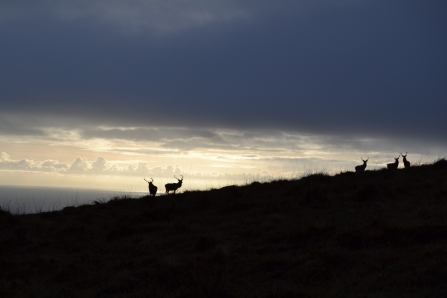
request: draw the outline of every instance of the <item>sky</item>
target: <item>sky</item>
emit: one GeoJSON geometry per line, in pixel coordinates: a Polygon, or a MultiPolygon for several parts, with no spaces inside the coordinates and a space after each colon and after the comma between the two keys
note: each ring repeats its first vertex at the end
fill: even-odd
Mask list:
{"type": "Polygon", "coordinates": [[[90,0],[68,1],[33,0],[0,1],[0,185],[46,186],[146,190],[147,184],[142,178],[154,178],[154,184],[163,189],[163,185],[184,176],[183,189],[213,188],[229,184],[296,178],[306,173],[351,171],[369,157],[367,170],[383,168],[401,153],[408,152],[408,160],[413,163],[429,162],[447,156],[447,32],[447,1],[379,0],[280,0],[276,1],[188,0],[90,0]]]}

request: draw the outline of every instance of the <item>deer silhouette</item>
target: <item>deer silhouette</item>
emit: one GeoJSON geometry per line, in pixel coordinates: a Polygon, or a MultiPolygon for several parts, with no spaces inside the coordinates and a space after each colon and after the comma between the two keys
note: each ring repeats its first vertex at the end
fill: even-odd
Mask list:
{"type": "Polygon", "coordinates": [[[400,155],[399,154],[398,158],[393,158],[396,160],[394,161],[396,162],[387,164],[387,168],[390,170],[396,170],[398,168],[399,160],[400,155]]]}
{"type": "Polygon", "coordinates": [[[155,196],[157,192],[158,187],[153,184],[153,178],[149,178],[152,180],[150,182],[148,181],[144,178],[145,181],[148,182],[148,187],[150,196],[155,196]]]}
{"type": "Polygon", "coordinates": [[[402,158],[403,156],[403,161],[405,168],[409,168],[410,166],[410,162],[406,159],[407,153],[406,151],[406,155],[404,155],[401,153],[402,158]]]}
{"type": "Polygon", "coordinates": [[[363,165],[359,165],[355,167],[355,171],[357,172],[361,172],[365,171],[366,165],[367,167],[367,161],[369,160],[369,156],[367,159],[368,160],[363,160],[363,158],[361,158],[363,162],[363,165]]]}
{"type": "Polygon", "coordinates": [[[176,190],[182,186],[183,177],[181,174],[182,179],[178,179],[174,174],[174,176],[178,181],[178,183],[169,183],[165,185],[166,190],[166,194],[167,194],[171,191],[173,191],[175,195],[176,190]]]}

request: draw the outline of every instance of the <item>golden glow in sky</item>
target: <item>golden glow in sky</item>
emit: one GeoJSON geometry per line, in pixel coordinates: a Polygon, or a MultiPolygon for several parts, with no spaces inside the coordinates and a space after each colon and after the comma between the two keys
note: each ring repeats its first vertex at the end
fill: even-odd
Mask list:
{"type": "MultiPolygon", "coordinates": [[[[342,171],[352,170],[360,161],[361,156],[370,158],[367,169],[375,169],[383,166],[397,153],[377,150],[373,145],[382,143],[372,139],[359,140],[369,149],[361,152],[348,142],[358,143],[360,141],[344,139],[327,141],[325,137],[293,134],[274,131],[267,131],[193,130],[182,128],[124,128],[87,128],[75,130],[57,129],[43,129],[43,134],[25,137],[11,136],[0,136],[0,180],[2,185],[47,186],[124,190],[145,191],[147,186],[143,178],[153,178],[159,186],[176,181],[173,175],[185,177],[183,189],[199,189],[220,187],[231,184],[249,183],[256,180],[290,179],[297,178],[304,174],[324,171],[332,174],[342,171]]],[[[411,155],[414,163],[436,159],[435,155],[411,155]]]]}

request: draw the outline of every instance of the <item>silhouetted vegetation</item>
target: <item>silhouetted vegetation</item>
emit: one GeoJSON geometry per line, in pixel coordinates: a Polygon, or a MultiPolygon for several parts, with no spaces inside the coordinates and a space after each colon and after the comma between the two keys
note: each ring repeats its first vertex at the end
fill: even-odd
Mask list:
{"type": "Polygon", "coordinates": [[[447,160],[441,159],[434,163],[390,171],[386,169],[359,173],[345,172],[332,176],[322,173],[310,175],[297,180],[279,180],[267,183],[254,182],[245,186],[232,186],[206,191],[187,191],[180,194],[138,198],[117,197],[108,201],[99,199],[90,205],[65,208],[61,211],[14,216],[6,210],[0,210],[0,297],[443,297],[447,296],[445,281],[447,277],[447,160]]]}

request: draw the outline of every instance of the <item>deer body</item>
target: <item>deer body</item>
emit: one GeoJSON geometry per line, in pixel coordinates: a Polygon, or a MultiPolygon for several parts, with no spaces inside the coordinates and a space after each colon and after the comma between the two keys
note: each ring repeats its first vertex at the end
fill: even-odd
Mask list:
{"type": "Polygon", "coordinates": [[[396,160],[394,161],[396,162],[387,164],[387,168],[390,170],[394,170],[398,168],[399,160],[400,155],[399,154],[398,158],[393,158],[396,160]]]}
{"type": "Polygon", "coordinates": [[[169,183],[165,185],[166,190],[166,194],[167,194],[171,191],[175,192],[174,193],[175,195],[176,190],[182,186],[183,176],[182,177],[181,175],[182,179],[178,179],[178,178],[174,176],[178,181],[178,183],[169,183]]]}
{"type": "Polygon", "coordinates": [[[150,182],[148,181],[144,178],[145,181],[149,183],[148,186],[149,191],[150,195],[151,196],[155,196],[157,192],[158,187],[153,184],[153,179],[152,177],[150,182]]]}
{"type": "Polygon", "coordinates": [[[363,162],[363,165],[359,165],[355,167],[355,171],[357,172],[361,172],[365,171],[366,165],[367,167],[367,162],[369,159],[369,158],[366,160],[364,160],[361,158],[363,162]]]}
{"type": "Polygon", "coordinates": [[[405,168],[409,168],[410,166],[410,162],[406,160],[407,152],[406,155],[401,154],[403,158],[403,161],[405,168]]]}

